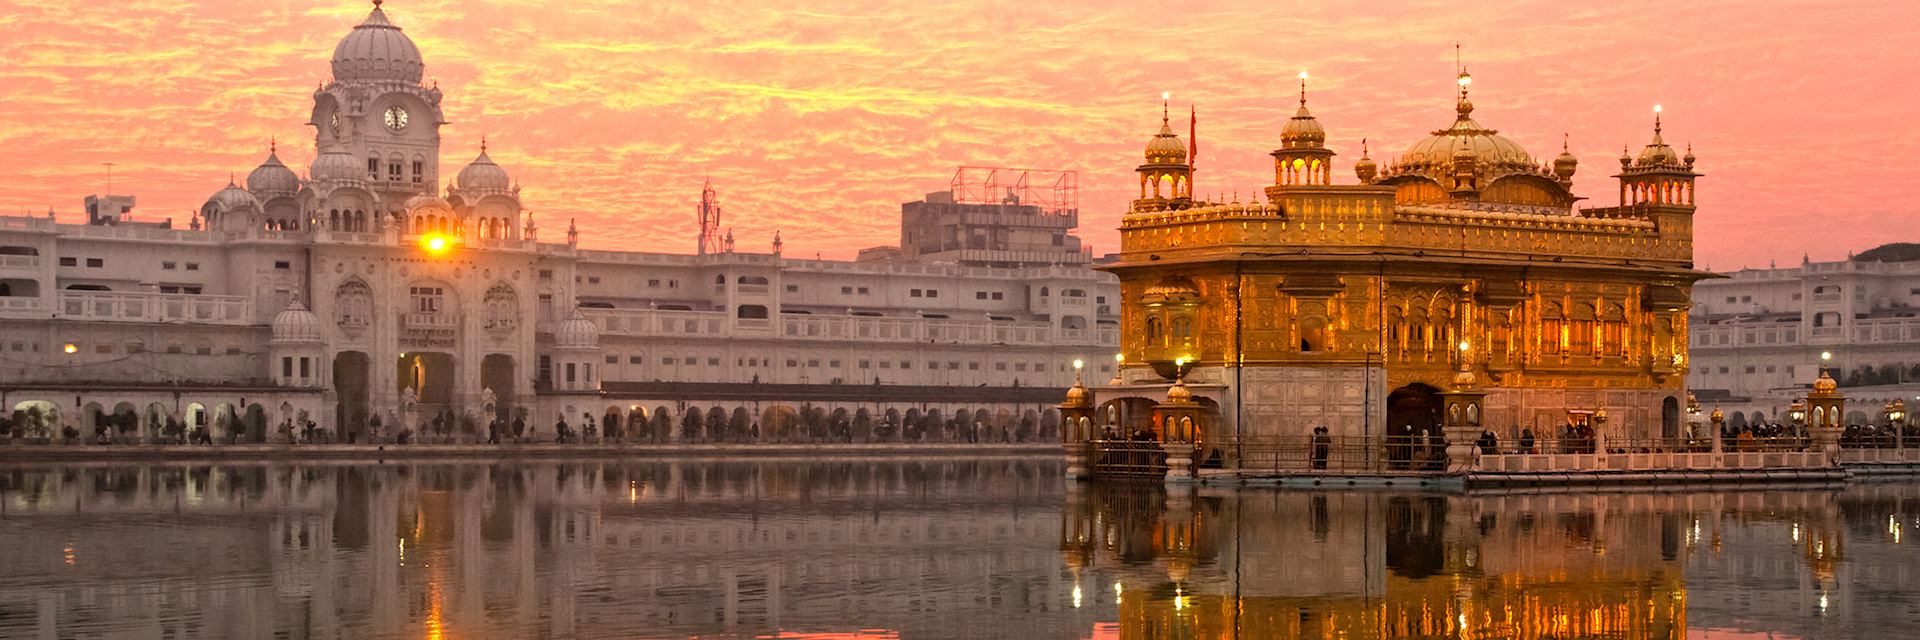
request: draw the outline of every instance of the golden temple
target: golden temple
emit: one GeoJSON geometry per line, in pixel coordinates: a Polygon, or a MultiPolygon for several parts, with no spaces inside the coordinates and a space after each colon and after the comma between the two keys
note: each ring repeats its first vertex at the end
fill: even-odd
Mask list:
{"type": "Polygon", "coordinates": [[[1325,130],[1308,108],[1304,73],[1297,113],[1283,125],[1274,158],[1274,183],[1252,202],[1208,202],[1194,198],[1189,150],[1167,121],[1146,147],[1139,194],[1121,223],[1121,253],[1107,267],[1122,280],[1122,369],[1113,381],[1076,401],[1122,436],[1146,432],[1165,437],[1156,408],[1172,393],[1188,393],[1201,408],[1195,440],[1304,435],[1321,426],[1334,436],[1389,436],[1439,432],[1441,391],[1475,384],[1486,392],[1484,425],[1506,441],[1525,428],[1548,438],[1576,415],[1617,438],[1679,437],[1684,426],[1688,299],[1693,282],[1712,275],[1693,268],[1694,157],[1664,143],[1657,112],[1652,139],[1638,154],[1620,156],[1618,206],[1583,208],[1572,186],[1579,162],[1567,151],[1546,162],[1476,120],[1463,69],[1452,122],[1383,165],[1371,159],[1364,141],[1351,184],[1336,184],[1325,130]]]}

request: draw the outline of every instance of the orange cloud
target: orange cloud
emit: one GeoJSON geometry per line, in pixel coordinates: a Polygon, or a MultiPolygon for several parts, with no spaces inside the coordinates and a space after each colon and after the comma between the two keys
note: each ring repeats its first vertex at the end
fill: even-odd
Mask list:
{"type": "MultiPolygon", "coordinates": [[[[1567,132],[1582,163],[1575,188],[1598,204],[1611,203],[1610,169],[1621,148],[1645,143],[1653,102],[1666,104],[1668,140],[1694,144],[1704,173],[1697,230],[1700,262],[1722,269],[1811,254],[1822,259],[1901,237],[1917,218],[1906,175],[1920,158],[1919,96],[1903,72],[1920,66],[1903,29],[1920,18],[1914,4],[1673,3],[1636,0],[1588,7],[1541,1],[1471,4],[1408,0],[1355,11],[1347,5],[1286,6],[1265,2],[844,2],[826,11],[796,3],[476,2],[393,0],[387,11],[418,43],[447,97],[442,162],[448,175],[473,156],[484,133],[546,228],[575,217],[589,247],[690,251],[694,203],[708,174],[722,190],[743,249],[764,250],[777,228],[793,254],[850,257],[855,248],[895,241],[898,203],[941,188],[957,164],[992,164],[1080,170],[1084,234],[1100,251],[1112,250],[1143,143],[1156,128],[1160,91],[1201,111],[1200,192],[1247,196],[1271,180],[1266,156],[1295,101],[1295,73],[1312,70],[1311,102],[1344,166],[1356,158],[1364,136],[1380,161],[1450,120],[1454,41],[1475,74],[1476,117],[1547,159],[1567,132]]],[[[271,137],[296,169],[313,158],[306,118],[313,86],[326,79],[332,44],[367,12],[363,2],[1,1],[0,25],[0,211],[77,211],[81,196],[104,189],[104,162],[115,162],[115,190],[139,194],[142,214],[182,217],[234,174],[258,164],[271,137]]]]}

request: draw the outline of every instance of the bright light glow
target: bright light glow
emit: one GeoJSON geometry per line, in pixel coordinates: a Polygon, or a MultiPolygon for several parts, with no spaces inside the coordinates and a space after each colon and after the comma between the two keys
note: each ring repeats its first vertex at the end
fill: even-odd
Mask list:
{"type": "Polygon", "coordinates": [[[1466,341],[1461,341],[1458,346],[1459,350],[1463,352],[1469,351],[1471,347],[1470,343],[1466,341]]]}
{"type": "Polygon", "coordinates": [[[420,242],[422,249],[431,255],[438,256],[447,253],[452,247],[454,241],[445,235],[437,233],[431,233],[422,236],[420,242]]]}
{"type": "Polygon", "coordinates": [[[1170,98],[1170,92],[1163,92],[1162,95],[1162,99],[1165,100],[1169,100],[1170,98]]]}
{"type": "Polygon", "coordinates": [[[1071,593],[1072,605],[1076,609],[1081,608],[1083,595],[1082,590],[1080,585],[1077,584],[1073,586],[1071,593]]]}
{"type": "Polygon", "coordinates": [[[1470,75],[1463,72],[1459,76],[1457,80],[1458,84],[1463,87],[1470,85],[1472,81],[1472,79],[1470,75]]]}
{"type": "Polygon", "coordinates": [[[73,354],[77,352],[77,345],[73,343],[66,343],[63,347],[64,353],[69,354],[73,354]]]}
{"type": "Polygon", "coordinates": [[[1183,367],[1189,359],[1183,356],[1175,359],[1175,363],[1176,367],[1183,367]]]}
{"type": "Polygon", "coordinates": [[[1653,109],[1655,113],[1659,113],[1663,111],[1663,107],[1659,104],[1655,104],[1653,109]]]}
{"type": "Polygon", "coordinates": [[[1299,79],[1305,80],[1309,78],[1308,72],[1304,70],[1301,70],[1298,75],[1299,79]]]}
{"type": "Polygon", "coordinates": [[[1084,361],[1080,359],[1076,359],[1072,362],[1074,370],[1079,370],[1083,369],[1084,365],[1084,361]]]}
{"type": "MultiPolygon", "coordinates": [[[[1114,359],[1116,363],[1124,362],[1125,357],[1123,353],[1114,353],[1114,359]]],[[[1916,400],[1920,400],[1920,396],[1916,396],[1916,400]]]]}
{"type": "Polygon", "coordinates": [[[1823,361],[1828,361],[1832,359],[1832,355],[1830,351],[1824,351],[1819,355],[1823,361]]]}

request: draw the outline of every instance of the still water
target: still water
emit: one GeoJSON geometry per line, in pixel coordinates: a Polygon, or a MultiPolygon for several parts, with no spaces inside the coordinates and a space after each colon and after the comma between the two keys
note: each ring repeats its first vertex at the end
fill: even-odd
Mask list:
{"type": "Polygon", "coordinates": [[[1417,493],[1237,491],[1068,485],[1056,461],[1006,459],[979,461],[487,463],[287,466],[169,465],[0,469],[0,638],[758,638],[1908,638],[1920,627],[1920,556],[1909,537],[1920,527],[1920,484],[1859,484],[1843,489],[1661,493],[1435,495],[1417,493]]]}

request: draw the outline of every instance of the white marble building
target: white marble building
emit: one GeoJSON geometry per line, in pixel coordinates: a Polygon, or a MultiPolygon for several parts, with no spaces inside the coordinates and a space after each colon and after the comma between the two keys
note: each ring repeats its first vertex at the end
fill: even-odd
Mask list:
{"type": "Polygon", "coordinates": [[[1064,243],[1059,264],[996,268],[913,261],[864,262],[790,259],[779,254],[727,250],[690,255],[580,249],[576,228],[543,243],[508,170],[488,157],[486,145],[448,181],[440,170],[442,90],[422,83],[423,56],[378,6],[334,48],[331,79],[311,95],[316,158],[298,170],[271,148],[261,165],[213,194],[186,229],[129,220],[130,196],[89,196],[87,224],[66,224],[49,217],[0,217],[0,409],[34,412],[53,435],[73,424],[90,437],[103,416],[127,415],[127,437],[157,436],[167,418],[259,440],[302,412],[320,424],[360,436],[374,415],[388,428],[447,411],[478,418],[519,408],[546,434],[560,415],[658,428],[659,438],[753,436],[766,421],[768,436],[870,431],[883,422],[947,437],[982,437],[975,426],[1039,435],[1078,358],[1090,362],[1089,379],[1106,380],[1117,344],[1116,279],[1086,268],[1077,237],[1064,243]]]}
{"type": "Polygon", "coordinates": [[[1721,406],[1731,420],[1746,422],[1761,418],[1786,422],[1782,412],[1795,397],[1802,397],[1823,366],[1830,369],[1849,397],[1849,423],[1879,421],[1882,404],[1898,397],[1913,403],[1920,381],[1920,262],[1851,259],[1831,262],[1804,261],[1796,266],[1738,270],[1721,279],[1702,280],[1694,287],[1690,323],[1693,364],[1688,381],[1705,407],[1721,406]]]}

